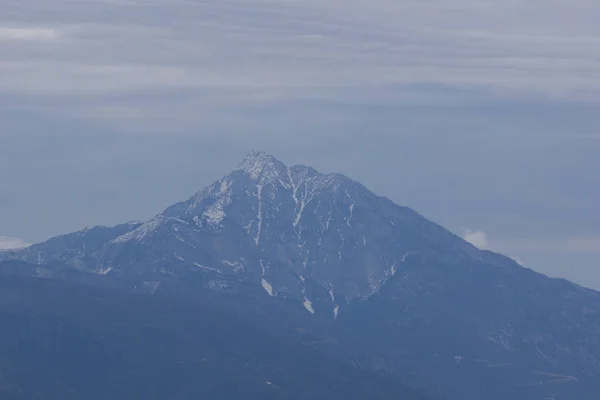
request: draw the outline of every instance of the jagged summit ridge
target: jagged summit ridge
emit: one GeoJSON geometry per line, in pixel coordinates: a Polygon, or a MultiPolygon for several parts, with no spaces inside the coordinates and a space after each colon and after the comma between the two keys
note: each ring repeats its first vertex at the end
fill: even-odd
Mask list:
{"type": "Polygon", "coordinates": [[[237,169],[238,170],[248,175],[252,179],[256,180],[266,175],[266,179],[277,177],[281,174],[283,175],[288,168],[285,164],[271,155],[263,151],[256,150],[247,155],[237,169]]]}
{"type": "Polygon", "coordinates": [[[288,165],[266,152],[257,150],[248,154],[236,170],[243,173],[253,180],[259,181],[260,184],[278,183],[286,189],[297,190],[297,187],[306,181],[313,181],[315,184],[315,189],[322,189],[337,182],[336,188],[343,181],[358,183],[340,174],[333,173],[329,174],[323,174],[311,167],[303,165],[288,165]]]}
{"type": "Polygon", "coordinates": [[[340,174],[323,174],[310,167],[301,165],[289,166],[271,155],[262,151],[254,151],[249,153],[233,172],[195,194],[190,200],[171,207],[165,211],[165,215],[175,216],[183,214],[194,219],[199,226],[212,229],[220,229],[228,215],[227,210],[233,206],[234,201],[248,201],[247,196],[255,198],[257,205],[256,221],[252,223],[257,230],[262,224],[262,210],[264,195],[274,198],[275,192],[280,191],[289,198],[283,199],[286,204],[292,199],[295,215],[292,224],[294,228],[298,226],[304,210],[306,206],[315,196],[324,191],[337,191],[344,185],[357,187],[361,185],[340,174]]]}

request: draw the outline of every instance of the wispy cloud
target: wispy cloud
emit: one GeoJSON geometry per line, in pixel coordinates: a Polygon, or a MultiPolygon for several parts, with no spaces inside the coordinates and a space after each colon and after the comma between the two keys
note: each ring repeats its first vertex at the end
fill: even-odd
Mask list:
{"type": "Polygon", "coordinates": [[[466,241],[483,250],[490,250],[490,245],[488,241],[487,234],[481,230],[477,230],[473,231],[469,230],[464,233],[463,237],[466,241]]]}
{"type": "Polygon", "coordinates": [[[507,237],[497,238],[491,243],[490,239],[487,233],[482,230],[476,229],[477,230],[463,228],[462,238],[480,249],[503,251],[534,252],[543,251],[557,253],[583,253],[600,254],[600,235],[577,236],[557,237],[529,237],[511,238],[507,237]]]}
{"type": "Polygon", "coordinates": [[[454,87],[477,87],[499,92],[531,92],[547,96],[598,98],[600,91],[600,55],[592,50],[600,44],[600,30],[590,16],[600,11],[599,3],[584,1],[575,8],[561,1],[493,2],[466,0],[407,2],[384,0],[366,2],[312,1],[214,0],[201,2],[155,0],[141,1],[116,1],[94,0],[83,2],[54,1],[50,8],[41,0],[8,1],[6,16],[18,16],[11,20],[1,17],[0,38],[11,39],[0,43],[1,89],[18,93],[50,95],[104,94],[115,90],[130,92],[154,90],[219,88],[239,91],[231,95],[238,99],[244,93],[249,102],[256,101],[256,92],[267,92],[290,98],[329,89],[353,87],[379,87],[389,85],[438,84],[454,87]],[[15,40],[50,40],[47,49],[15,47],[15,40]],[[31,24],[43,26],[52,28],[32,28],[31,24]]]}
{"type": "MultiPolygon", "coordinates": [[[[464,229],[463,239],[482,250],[488,250],[509,254],[512,252],[508,249],[504,249],[495,247],[491,245],[487,235],[484,231],[480,230],[474,230],[464,229]]],[[[519,257],[511,256],[519,265],[524,265],[523,260],[519,257]]]]}
{"type": "Polygon", "coordinates": [[[55,40],[61,36],[58,30],[49,28],[21,27],[4,27],[0,26],[0,42],[7,41],[39,41],[43,42],[55,40]]]}
{"type": "Polygon", "coordinates": [[[21,239],[17,238],[10,237],[4,236],[0,236],[0,250],[7,250],[28,247],[30,244],[21,239]]]}

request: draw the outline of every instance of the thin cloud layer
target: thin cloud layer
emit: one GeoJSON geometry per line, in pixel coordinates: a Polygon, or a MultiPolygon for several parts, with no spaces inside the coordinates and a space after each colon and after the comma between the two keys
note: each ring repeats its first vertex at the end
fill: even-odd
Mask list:
{"type": "Polygon", "coordinates": [[[37,95],[105,95],[117,92],[220,89],[236,100],[242,95],[247,102],[255,102],[260,92],[271,98],[296,98],[310,92],[352,87],[379,87],[389,85],[433,84],[477,88],[503,93],[525,92],[569,98],[600,99],[600,53],[592,50],[600,46],[600,30],[591,16],[600,12],[600,3],[580,1],[577,7],[562,1],[505,2],[470,0],[403,2],[384,0],[366,2],[326,0],[320,1],[213,0],[202,2],[156,0],[140,1],[113,1],[101,0],[71,1],[13,0],[4,5],[0,25],[0,40],[0,89],[16,94],[37,95]]]}
{"type": "Polygon", "coordinates": [[[40,28],[22,28],[0,27],[0,42],[12,40],[13,41],[41,41],[43,42],[58,39],[60,35],[59,32],[54,29],[40,28]]]}

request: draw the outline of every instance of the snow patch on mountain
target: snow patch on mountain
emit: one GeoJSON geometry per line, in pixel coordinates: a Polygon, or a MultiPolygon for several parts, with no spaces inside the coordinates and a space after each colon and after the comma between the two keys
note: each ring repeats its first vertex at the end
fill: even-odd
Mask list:
{"type": "Polygon", "coordinates": [[[102,275],[107,275],[114,269],[112,268],[114,267],[110,266],[106,268],[103,268],[97,271],[97,274],[102,275]]]}
{"type": "Polygon", "coordinates": [[[110,242],[112,244],[120,244],[128,242],[133,240],[140,241],[157,231],[166,224],[170,222],[175,222],[181,224],[187,225],[187,222],[184,221],[177,218],[168,217],[163,215],[158,215],[149,221],[143,224],[136,229],[120,236],[110,242]]]}
{"type": "Polygon", "coordinates": [[[260,151],[255,151],[250,153],[238,167],[237,170],[243,172],[248,175],[251,179],[256,180],[260,179],[267,182],[271,182],[279,178],[278,169],[279,171],[284,164],[267,153],[260,151]]]}
{"type": "Polygon", "coordinates": [[[312,306],[312,302],[306,297],[304,297],[304,301],[303,304],[307,311],[308,311],[312,314],[315,314],[315,311],[312,306]]]}
{"type": "Polygon", "coordinates": [[[273,288],[272,286],[266,279],[262,278],[261,281],[262,286],[264,289],[269,295],[270,296],[274,296],[273,288]]]}
{"type": "Polygon", "coordinates": [[[349,207],[349,215],[346,219],[346,222],[347,226],[351,228],[351,221],[353,216],[355,204],[353,202],[349,207]]]}
{"type": "Polygon", "coordinates": [[[219,203],[215,203],[204,212],[203,215],[207,222],[211,225],[219,225],[223,220],[227,216],[224,210],[223,205],[219,203]]]}
{"type": "Polygon", "coordinates": [[[258,186],[257,184],[257,198],[258,202],[257,221],[257,233],[255,239],[254,239],[257,247],[259,243],[262,230],[262,224],[263,220],[262,209],[263,204],[262,201],[262,195],[263,185],[259,184],[258,186]]]}
{"type": "Polygon", "coordinates": [[[270,296],[274,296],[273,286],[265,279],[266,269],[266,268],[263,261],[261,260],[260,259],[261,273],[261,284],[263,288],[269,295],[270,296]]]}
{"type": "Polygon", "coordinates": [[[237,261],[222,260],[221,263],[226,266],[232,268],[234,272],[238,272],[244,269],[244,264],[237,261]]]}
{"type": "Polygon", "coordinates": [[[196,262],[193,263],[194,266],[203,270],[211,271],[219,273],[221,273],[221,271],[215,268],[210,267],[206,266],[203,265],[196,262]]]}

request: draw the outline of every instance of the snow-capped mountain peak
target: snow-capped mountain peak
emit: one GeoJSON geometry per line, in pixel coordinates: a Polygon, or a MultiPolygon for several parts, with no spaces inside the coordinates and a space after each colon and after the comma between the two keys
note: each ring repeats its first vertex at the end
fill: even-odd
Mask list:
{"type": "Polygon", "coordinates": [[[181,274],[184,269],[239,277],[243,275],[270,296],[295,299],[311,313],[337,317],[349,301],[367,298],[377,292],[423,248],[450,243],[460,257],[473,250],[471,246],[405,207],[401,207],[368,191],[364,186],[340,174],[323,174],[310,167],[300,165],[289,166],[261,150],[249,154],[234,171],[197,193],[188,200],[170,207],[161,214],[142,224],[124,225],[113,231],[108,228],[80,232],[74,250],[57,255],[42,244],[18,255],[28,260],[60,260],[82,269],[93,271],[110,270],[110,274],[141,275],[181,274]],[[100,238],[89,242],[88,237],[100,238]]]}
{"type": "Polygon", "coordinates": [[[237,170],[246,174],[253,180],[275,179],[285,177],[287,169],[285,164],[269,154],[262,151],[254,151],[249,153],[238,167],[237,170]]]}

